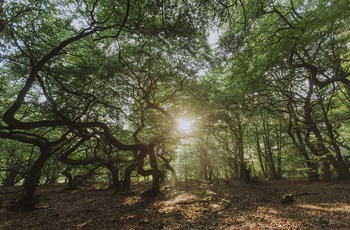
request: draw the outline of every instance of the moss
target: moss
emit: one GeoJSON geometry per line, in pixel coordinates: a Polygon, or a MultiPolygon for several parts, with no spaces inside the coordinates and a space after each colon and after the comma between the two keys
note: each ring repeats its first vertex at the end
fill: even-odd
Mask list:
{"type": "Polygon", "coordinates": [[[284,194],[281,199],[281,203],[284,204],[289,204],[294,202],[294,198],[293,194],[284,194]]]}

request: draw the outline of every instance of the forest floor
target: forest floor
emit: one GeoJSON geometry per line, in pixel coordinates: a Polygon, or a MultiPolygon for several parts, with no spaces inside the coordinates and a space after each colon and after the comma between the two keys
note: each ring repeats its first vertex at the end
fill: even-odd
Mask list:
{"type": "Polygon", "coordinates": [[[160,196],[156,197],[144,197],[139,195],[150,186],[150,184],[140,183],[132,186],[134,194],[128,196],[122,195],[112,196],[113,191],[104,184],[92,184],[80,187],[75,190],[68,190],[62,185],[51,185],[39,186],[38,191],[41,201],[35,210],[30,212],[11,212],[6,210],[6,201],[3,201],[0,211],[0,229],[4,230],[21,229],[96,229],[234,229],[350,229],[350,183],[308,183],[300,181],[280,180],[282,181],[268,181],[255,184],[245,184],[237,182],[215,184],[193,181],[183,184],[178,188],[164,187],[160,196]],[[292,193],[294,197],[294,202],[290,204],[281,204],[281,197],[288,193],[292,193]]]}

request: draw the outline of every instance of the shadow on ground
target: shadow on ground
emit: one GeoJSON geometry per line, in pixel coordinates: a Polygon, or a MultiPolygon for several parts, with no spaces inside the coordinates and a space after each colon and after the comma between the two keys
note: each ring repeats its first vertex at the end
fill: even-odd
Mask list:
{"type": "Polygon", "coordinates": [[[40,186],[37,192],[41,194],[41,202],[36,210],[29,212],[7,212],[4,206],[0,211],[0,229],[350,229],[350,183],[318,183],[310,184],[299,181],[282,180],[280,181],[271,181],[255,184],[243,184],[238,182],[213,184],[196,181],[182,183],[177,189],[167,186],[163,187],[163,194],[158,197],[143,197],[139,195],[150,186],[142,183],[133,186],[134,194],[127,196],[120,195],[112,197],[113,191],[103,184],[99,184],[84,186],[76,190],[66,190],[61,185],[45,186],[40,186]],[[283,194],[292,193],[295,201],[290,204],[281,204],[280,200],[283,194]]]}

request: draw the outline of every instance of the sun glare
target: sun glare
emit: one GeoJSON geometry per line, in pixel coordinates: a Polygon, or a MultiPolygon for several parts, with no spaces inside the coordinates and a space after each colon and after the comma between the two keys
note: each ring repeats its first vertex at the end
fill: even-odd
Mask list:
{"type": "Polygon", "coordinates": [[[177,126],[178,130],[182,132],[187,133],[191,132],[193,128],[193,120],[191,120],[187,118],[179,118],[177,121],[177,126]]]}

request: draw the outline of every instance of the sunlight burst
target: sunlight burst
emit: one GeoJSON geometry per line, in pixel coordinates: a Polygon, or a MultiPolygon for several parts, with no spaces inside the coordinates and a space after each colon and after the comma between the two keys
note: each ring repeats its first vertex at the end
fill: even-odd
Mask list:
{"type": "Polygon", "coordinates": [[[182,132],[187,133],[191,132],[193,129],[193,122],[194,124],[193,120],[191,120],[187,118],[179,118],[177,121],[177,126],[178,130],[182,132]]]}

